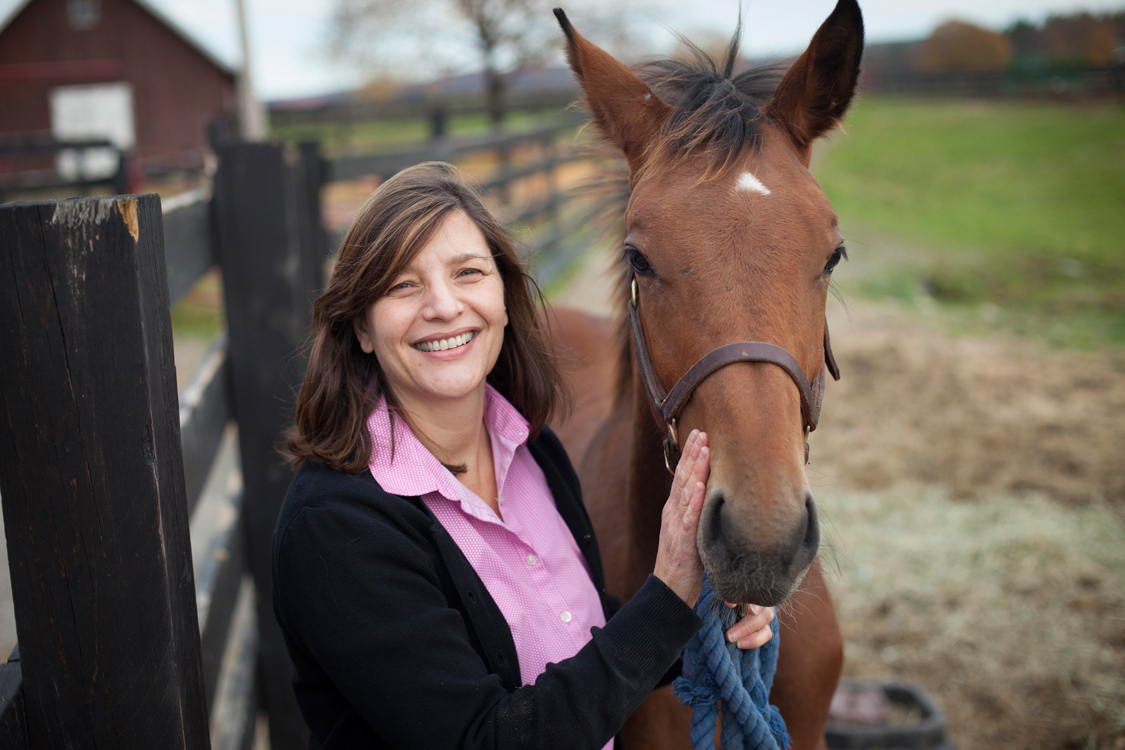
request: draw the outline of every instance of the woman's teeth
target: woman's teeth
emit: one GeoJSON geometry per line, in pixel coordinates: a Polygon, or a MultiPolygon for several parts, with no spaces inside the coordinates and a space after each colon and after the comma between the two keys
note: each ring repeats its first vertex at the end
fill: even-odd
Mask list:
{"type": "Polygon", "coordinates": [[[413,345],[418,349],[425,352],[431,352],[445,350],[467,344],[473,337],[473,332],[468,332],[451,338],[434,341],[423,342],[413,345]]]}

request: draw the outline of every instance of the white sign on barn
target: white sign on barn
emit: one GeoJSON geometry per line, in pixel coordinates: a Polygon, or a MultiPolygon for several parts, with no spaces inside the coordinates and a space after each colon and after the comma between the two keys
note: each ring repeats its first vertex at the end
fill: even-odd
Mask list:
{"type": "Polygon", "coordinates": [[[61,176],[70,180],[102,179],[113,175],[118,170],[119,152],[131,151],[136,142],[132,85],[124,82],[97,84],[62,86],[51,89],[49,97],[52,138],[59,141],[109,140],[114,147],[67,149],[59,152],[56,158],[56,167],[61,176]]]}

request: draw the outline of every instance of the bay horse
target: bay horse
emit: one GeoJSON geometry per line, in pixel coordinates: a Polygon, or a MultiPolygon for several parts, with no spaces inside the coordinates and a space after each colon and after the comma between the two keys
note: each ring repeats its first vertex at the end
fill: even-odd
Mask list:
{"type": "MultiPolygon", "coordinates": [[[[713,460],[697,543],[711,582],[725,601],[778,606],[782,627],[779,666],[770,698],[785,717],[796,750],[824,747],[824,727],[844,658],[839,626],[816,557],[819,541],[816,507],[805,472],[808,431],[816,424],[824,368],[835,371],[826,331],[825,303],[832,270],[846,254],[833,209],[808,169],[814,140],[837,126],[854,96],[863,46],[863,18],[855,0],[841,0],[788,71],[768,67],[732,75],[738,34],[721,69],[701,55],[698,64],[665,61],[632,70],[581,36],[560,9],[555,12],[566,38],[566,55],[599,131],[624,157],[630,174],[624,232],[622,302],[628,321],[619,327],[578,313],[558,311],[553,327],[561,350],[572,353],[568,377],[579,402],[574,416],[557,430],[579,465],[584,496],[600,542],[610,590],[627,600],[653,571],[663,504],[672,485],[665,458],[674,466],[679,440],[695,427],[709,434],[713,460]],[[687,386],[675,385],[689,370],[703,374],[687,386]],[[677,406],[668,411],[664,390],[676,391],[677,406]],[[697,362],[717,350],[727,352],[721,361],[697,362]],[[612,392],[613,359],[618,359],[618,387],[612,392]],[[727,350],[739,341],[743,357],[727,350]],[[746,355],[748,341],[762,357],[746,355]]],[[[688,713],[666,688],[652,693],[622,730],[629,750],[689,748],[688,713]]]]}

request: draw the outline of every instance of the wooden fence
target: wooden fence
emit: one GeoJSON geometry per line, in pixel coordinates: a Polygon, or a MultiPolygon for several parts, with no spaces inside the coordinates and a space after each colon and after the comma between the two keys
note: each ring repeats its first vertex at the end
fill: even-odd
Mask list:
{"type": "MultiPolygon", "coordinates": [[[[271,124],[283,127],[314,125],[348,126],[364,122],[382,121],[400,119],[429,118],[437,111],[448,117],[468,115],[489,115],[488,104],[481,95],[448,96],[437,99],[419,99],[384,101],[346,101],[329,103],[317,106],[297,108],[274,107],[270,111],[271,124]]],[[[562,110],[577,98],[579,93],[575,86],[525,92],[510,92],[505,101],[505,112],[509,114],[562,110]]]]}
{"type": "Polygon", "coordinates": [[[0,673],[0,748],[250,748],[259,710],[268,714],[270,744],[276,750],[307,748],[307,735],[290,690],[291,666],[271,611],[269,556],[273,525],[291,476],[276,453],[305,367],[301,352],[330,244],[321,224],[320,188],[332,181],[368,175],[387,176],[418,161],[492,151],[506,156],[485,186],[502,191],[526,178],[546,176],[547,192],[517,215],[520,222],[544,224],[537,248],[554,248],[573,225],[559,219],[565,200],[554,176],[559,166],[580,156],[557,143],[568,123],[523,134],[436,144],[419,151],[326,160],[308,143],[289,161],[279,145],[233,144],[221,147],[212,193],[202,190],[161,203],[155,194],[0,205],[0,361],[0,478],[19,645],[0,673]],[[215,264],[221,269],[228,330],[217,337],[177,401],[169,309],[215,264]],[[534,155],[529,164],[510,157],[517,149],[534,155]]]}
{"type": "Polygon", "coordinates": [[[1113,68],[1028,74],[1006,71],[928,73],[902,68],[869,67],[862,72],[861,87],[866,92],[887,95],[918,97],[999,99],[1004,98],[1032,98],[1077,99],[1119,97],[1125,93],[1125,67],[1119,66],[1113,68]]]}
{"type": "Polygon", "coordinates": [[[4,193],[57,188],[84,188],[94,186],[107,185],[116,192],[124,193],[128,189],[130,161],[129,155],[107,140],[59,141],[50,138],[0,139],[0,202],[4,201],[4,193]],[[111,156],[115,167],[109,174],[102,170],[101,176],[91,176],[92,165],[87,162],[92,158],[111,156]],[[71,174],[65,175],[59,171],[59,156],[67,157],[71,174]]]}

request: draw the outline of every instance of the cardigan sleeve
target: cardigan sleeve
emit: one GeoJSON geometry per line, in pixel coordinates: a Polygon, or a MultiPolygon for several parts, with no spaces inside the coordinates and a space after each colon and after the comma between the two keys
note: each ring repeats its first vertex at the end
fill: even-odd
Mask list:
{"type": "MultiPolygon", "coordinates": [[[[653,576],[574,657],[548,666],[535,683],[508,693],[475,651],[463,616],[444,597],[440,570],[419,531],[367,505],[305,506],[281,527],[275,548],[275,608],[290,645],[314,661],[340,697],[387,746],[405,748],[602,748],[675,660],[701,623],[693,611],[653,576]]],[[[324,744],[334,717],[318,724],[316,702],[326,686],[302,683],[300,659],[294,686],[316,740],[324,744]]]]}

